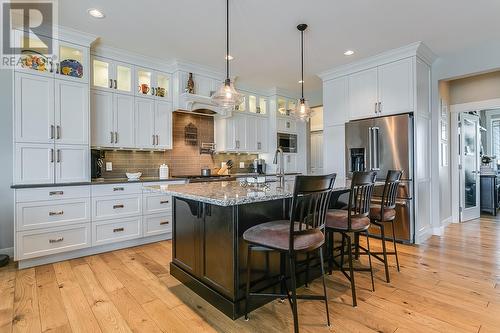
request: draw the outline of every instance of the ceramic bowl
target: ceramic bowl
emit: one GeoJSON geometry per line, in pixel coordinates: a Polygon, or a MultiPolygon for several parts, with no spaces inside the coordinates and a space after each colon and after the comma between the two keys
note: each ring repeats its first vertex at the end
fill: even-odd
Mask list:
{"type": "Polygon", "coordinates": [[[138,173],[126,173],[126,175],[129,181],[130,180],[137,180],[141,177],[142,173],[140,172],[136,172],[138,173]]]}

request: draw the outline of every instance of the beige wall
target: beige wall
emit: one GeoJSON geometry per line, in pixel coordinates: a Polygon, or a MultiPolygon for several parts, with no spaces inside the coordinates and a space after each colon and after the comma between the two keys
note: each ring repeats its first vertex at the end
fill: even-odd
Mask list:
{"type": "Polygon", "coordinates": [[[495,71],[495,72],[473,76],[461,79],[450,81],[450,104],[459,104],[479,101],[500,98],[500,71],[495,71]]]}
{"type": "MultiPolygon", "coordinates": [[[[439,126],[439,137],[440,139],[439,154],[442,154],[442,143],[448,144],[448,150],[447,154],[448,158],[448,166],[443,166],[441,162],[439,164],[439,173],[440,195],[440,204],[439,208],[440,214],[440,221],[443,221],[449,218],[452,214],[452,209],[451,205],[449,189],[449,184],[451,183],[450,150],[451,152],[450,141],[450,116],[448,113],[447,118],[448,123],[447,128],[448,132],[448,136],[445,141],[441,138],[441,126],[439,126]]],[[[439,96],[444,105],[450,106],[450,86],[449,82],[445,81],[439,81],[439,96]]],[[[442,118],[439,119],[442,121],[442,118]]]]}

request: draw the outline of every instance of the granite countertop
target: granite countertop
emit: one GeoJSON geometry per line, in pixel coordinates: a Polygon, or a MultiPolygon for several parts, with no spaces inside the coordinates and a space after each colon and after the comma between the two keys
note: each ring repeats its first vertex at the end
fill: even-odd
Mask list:
{"type": "Polygon", "coordinates": [[[11,188],[14,189],[39,188],[52,187],[79,186],[92,185],[109,184],[132,183],[162,182],[182,181],[186,181],[188,179],[181,178],[177,178],[161,179],[158,177],[142,177],[138,180],[129,180],[126,178],[110,178],[106,179],[102,178],[98,179],[92,179],[91,181],[83,182],[61,183],[39,184],[28,184],[12,185],[11,188]]]}
{"type": "MultiPolygon", "coordinates": [[[[268,182],[264,185],[252,185],[242,186],[240,181],[219,181],[221,182],[199,183],[191,183],[179,185],[165,185],[145,186],[143,190],[153,192],[159,192],[182,198],[189,199],[219,206],[230,206],[260,202],[290,198],[293,197],[294,181],[286,181],[284,187],[280,188],[278,182],[268,182]]],[[[335,189],[345,191],[345,187],[335,189]]]]}

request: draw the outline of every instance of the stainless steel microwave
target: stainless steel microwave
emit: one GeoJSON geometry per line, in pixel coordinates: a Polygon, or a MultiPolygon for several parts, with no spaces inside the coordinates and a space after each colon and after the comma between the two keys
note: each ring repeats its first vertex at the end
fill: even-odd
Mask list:
{"type": "Polygon", "coordinates": [[[281,147],[284,153],[297,153],[297,135],[295,134],[281,133],[277,133],[277,147],[281,147]]]}

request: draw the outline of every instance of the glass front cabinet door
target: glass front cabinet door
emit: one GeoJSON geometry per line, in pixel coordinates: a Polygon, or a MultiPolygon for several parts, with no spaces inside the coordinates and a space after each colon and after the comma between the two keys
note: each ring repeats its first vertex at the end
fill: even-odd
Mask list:
{"type": "Polygon", "coordinates": [[[92,84],[93,88],[104,90],[108,90],[128,94],[133,94],[132,85],[133,79],[133,66],[125,63],[119,62],[104,58],[98,57],[97,56],[92,58],[92,84]]]}
{"type": "Polygon", "coordinates": [[[55,72],[58,78],[73,80],[79,82],[89,82],[88,48],[65,42],[59,41],[57,44],[58,54],[55,72]]]}
{"type": "Polygon", "coordinates": [[[136,78],[137,82],[136,93],[139,96],[143,97],[147,97],[159,99],[170,99],[170,74],[164,73],[142,68],[138,68],[136,71],[136,78]]]}

